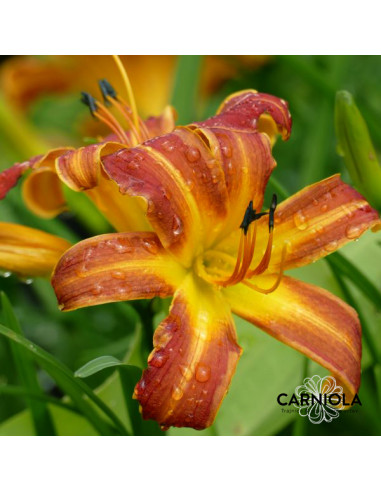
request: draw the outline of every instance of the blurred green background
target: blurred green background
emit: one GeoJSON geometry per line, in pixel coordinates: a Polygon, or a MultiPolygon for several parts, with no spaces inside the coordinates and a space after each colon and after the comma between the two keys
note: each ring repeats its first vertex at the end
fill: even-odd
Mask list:
{"type": "MultiPolygon", "coordinates": [[[[252,88],[275,95],[288,101],[293,119],[292,136],[288,142],[278,141],[273,150],[278,166],[274,172],[275,184],[269,184],[267,198],[280,186],[291,194],[310,184],[340,171],[345,182],[352,183],[341,158],[337,155],[334,125],[335,91],[345,89],[351,92],[368,125],[376,150],[381,150],[381,58],[368,56],[218,56],[192,57],[127,56],[121,57],[130,77],[141,115],[158,114],[168,102],[177,108],[179,123],[203,119],[213,114],[225,96],[237,90],[252,88]]],[[[230,390],[212,427],[202,432],[185,429],[170,429],[166,434],[175,435],[199,434],[225,435],[381,435],[381,373],[380,369],[381,333],[379,294],[381,283],[380,236],[367,232],[361,239],[346,246],[341,252],[356,267],[343,277],[325,260],[290,273],[298,278],[326,288],[357,307],[366,326],[368,339],[364,341],[362,383],[360,391],[361,406],[353,412],[343,412],[334,422],[314,425],[294,413],[283,414],[276,401],[278,393],[292,393],[306,375],[327,374],[319,366],[240,319],[236,318],[239,341],[244,351],[230,390]]],[[[120,82],[110,57],[2,57],[0,67],[0,170],[53,146],[85,145],[89,138],[106,132],[92,120],[79,98],[79,90],[95,92],[97,80],[106,77],[117,87],[120,82]]],[[[144,368],[144,359],[150,347],[154,327],[165,316],[170,302],[157,300],[109,304],[62,314],[58,309],[54,293],[48,281],[40,279],[32,281],[7,275],[0,278],[0,290],[6,293],[27,339],[37,344],[74,371],[92,359],[106,355],[126,360],[126,353],[132,354],[134,364],[144,368]]],[[[113,230],[88,203],[70,195],[71,210],[52,220],[39,219],[26,209],[22,201],[20,189],[16,187],[0,205],[0,220],[32,226],[74,240],[113,230]]],[[[8,394],[5,386],[22,387],[8,339],[0,336],[0,434],[26,434],[35,433],[25,394],[8,394]]],[[[122,419],[127,396],[123,394],[115,368],[108,368],[84,380],[93,390],[101,385],[100,396],[122,419]]],[[[95,432],[87,420],[54,404],[48,404],[58,434],[87,434],[95,432]]],[[[65,396],[61,386],[38,365],[36,369],[39,383],[45,395],[56,399],[65,396]]],[[[137,434],[163,434],[157,425],[140,425],[137,434]]]]}

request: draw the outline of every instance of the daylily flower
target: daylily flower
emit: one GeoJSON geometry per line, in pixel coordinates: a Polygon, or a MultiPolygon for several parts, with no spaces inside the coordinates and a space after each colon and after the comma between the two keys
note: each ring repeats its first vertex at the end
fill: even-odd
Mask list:
{"type": "MultiPolygon", "coordinates": [[[[47,219],[55,217],[67,208],[63,188],[67,184],[76,191],[82,191],[87,194],[116,230],[127,231],[139,229],[152,229],[144,217],[144,202],[120,194],[115,183],[108,178],[100,166],[100,157],[171,131],[174,127],[175,112],[169,105],[159,117],[152,117],[143,122],[138,116],[134,99],[127,78],[126,82],[130,93],[131,108],[124,99],[117,95],[112,86],[105,79],[99,82],[105,102],[96,101],[89,93],[83,93],[83,99],[97,119],[108,126],[114,132],[95,144],[77,149],[66,147],[51,150],[45,154],[34,157],[25,162],[19,163],[0,173],[0,200],[5,198],[10,189],[14,187],[25,172],[32,170],[23,183],[23,197],[28,207],[37,215],[47,219]],[[70,166],[75,166],[78,160],[96,162],[91,174],[77,175],[77,182],[73,185],[70,166]],[[109,110],[109,105],[121,115],[119,119],[109,110]]],[[[0,268],[24,276],[50,276],[54,266],[64,251],[72,245],[68,241],[47,233],[16,224],[0,223],[0,268]]]]}
{"type": "Polygon", "coordinates": [[[54,271],[52,282],[61,309],[65,311],[103,303],[145,298],[173,296],[169,314],[154,332],[154,348],[148,359],[148,366],[135,389],[134,396],[139,400],[144,418],[157,420],[162,426],[185,426],[201,429],[211,425],[227,391],[242,351],[238,344],[232,313],[237,314],[327,368],[350,396],[356,393],[360,384],[361,330],[356,311],[325,290],[283,275],[284,270],[305,265],[329,254],[379,222],[378,215],[360,194],[347,185],[336,175],[308,187],[278,205],[274,195],[268,211],[261,212],[266,184],[275,165],[270,146],[277,131],[287,140],[291,129],[291,120],[286,101],[248,89],[226,99],[215,116],[205,121],[179,127],[170,133],[151,139],[133,148],[125,148],[104,156],[86,149],[82,151],[83,158],[75,152],[57,159],[58,174],[72,189],[89,188],[100,171],[118,185],[120,193],[132,200],[141,197],[147,204],[146,217],[154,230],[101,235],[78,243],[63,255],[54,271]]]}

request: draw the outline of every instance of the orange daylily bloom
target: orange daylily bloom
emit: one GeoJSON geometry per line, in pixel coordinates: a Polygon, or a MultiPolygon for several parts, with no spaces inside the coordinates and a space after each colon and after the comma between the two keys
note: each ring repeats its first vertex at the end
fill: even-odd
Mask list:
{"type": "MultiPolygon", "coordinates": [[[[69,147],[56,148],[43,155],[36,156],[25,162],[16,164],[0,174],[0,200],[5,198],[10,189],[14,187],[23,173],[32,170],[23,182],[23,197],[29,209],[40,217],[48,219],[56,216],[67,208],[62,186],[66,184],[76,191],[82,191],[87,194],[116,230],[126,231],[152,229],[145,217],[145,205],[143,200],[135,199],[120,194],[117,185],[107,177],[100,164],[101,157],[143,141],[171,131],[174,127],[175,112],[169,105],[159,117],[152,117],[142,122],[135,109],[131,110],[128,104],[116,94],[113,88],[105,79],[101,83],[105,103],[98,102],[88,94],[84,93],[85,102],[91,106],[91,110],[98,120],[109,127],[114,133],[95,144],[77,149],[69,147]],[[76,173],[76,166],[81,166],[88,161],[96,163],[90,173],[76,173]],[[122,116],[118,119],[105,105],[112,105],[122,116]],[[74,182],[72,175],[73,171],[75,176],[74,182]]],[[[41,231],[13,224],[3,223],[0,235],[0,267],[23,276],[50,276],[54,266],[64,251],[71,246],[67,241],[41,231]]]]}
{"type": "Polygon", "coordinates": [[[64,254],[55,268],[52,281],[61,309],[66,311],[103,303],[145,298],[174,296],[169,314],[155,331],[154,348],[148,359],[148,366],[136,387],[134,396],[139,400],[144,418],[157,420],[162,426],[185,426],[201,429],[211,425],[226,393],[242,351],[237,341],[232,312],[237,314],[316,361],[332,373],[350,396],[356,393],[360,385],[361,329],[356,312],[342,301],[325,290],[283,275],[284,270],[307,264],[327,255],[380,222],[378,215],[360,194],[346,184],[336,175],[308,187],[277,206],[275,195],[268,211],[261,212],[267,182],[275,165],[270,146],[276,130],[287,140],[291,129],[291,119],[286,102],[272,96],[249,90],[231,95],[220,107],[217,115],[205,121],[178,127],[170,133],[154,138],[132,148],[123,148],[104,156],[85,148],[81,159],[76,152],[57,158],[57,173],[72,189],[91,188],[100,170],[118,186],[121,194],[133,200],[139,197],[147,203],[147,218],[153,230],[101,235],[78,243],[64,254]]]}

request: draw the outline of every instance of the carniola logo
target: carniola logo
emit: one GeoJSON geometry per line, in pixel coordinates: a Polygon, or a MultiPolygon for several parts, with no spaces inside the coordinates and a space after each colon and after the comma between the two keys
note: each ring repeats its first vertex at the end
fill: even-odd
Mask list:
{"type": "Polygon", "coordinates": [[[337,384],[335,378],[331,376],[322,377],[315,375],[309,378],[305,378],[302,385],[298,386],[291,398],[287,401],[288,395],[284,393],[280,394],[277,399],[279,405],[283,406],[288,405],[292,405],[297,408],[300,416],[304,417],[308,417],[313,424],[319,424],[323,422],[331,422],[340,416],[339,411],[349,406],[353,406],[356,403],[361,404],[360,400],[357,394],[350,403],[346,401],[345,394],[342,387],[337,384]]]}

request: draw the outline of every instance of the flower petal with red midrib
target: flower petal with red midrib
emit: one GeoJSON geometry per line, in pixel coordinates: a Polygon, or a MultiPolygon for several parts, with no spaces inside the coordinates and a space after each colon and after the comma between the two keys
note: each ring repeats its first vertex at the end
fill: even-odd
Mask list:
{"type": "Polygon", "coordinates": [[[159,325],[154,336],[154,349],[148,360],[148,366],[136,387],[134,395],[141,403],[143,418],[156,420],[163,426],[192,427],[196,429],[202,429],[212,424],[219,407],[227,391],[242,349],[237,344],[234,324],[229,310],[226,306],[220,292],[199,279],[194,279],[190,274],[176,292],[171,307],[169,316],[159,325]]]}
{"type": "Polygon", "coordinates": [[[172,295],[178,285],[182,280],[185,273],[182,267],[166,252],[155,234],[151,232],[140,233],[120,233],[100,235],[80,242],[71,248],[61,259],[57,265],[53,274],[52,283],[60,306],[65,311],[87,306],[133,299],[158,297],[166,297],[172,295]]]}
{"type": "MultiPolygon", "coordinates": [[[[234,313],[251,322],[282,342],[298,350],[330,371],[344,387],[349,400],[358,390],[360,383],[361,361],[361,327],[356,312],[340,299],[325,290],[289,277],[284,277],[275,292],[267,295],[259,293],[242,284],[225,289],[224,293],[234,313]]],[[[265,281],[270,285],[274,284],[275,276],[268,276],[265,281]]]]}

